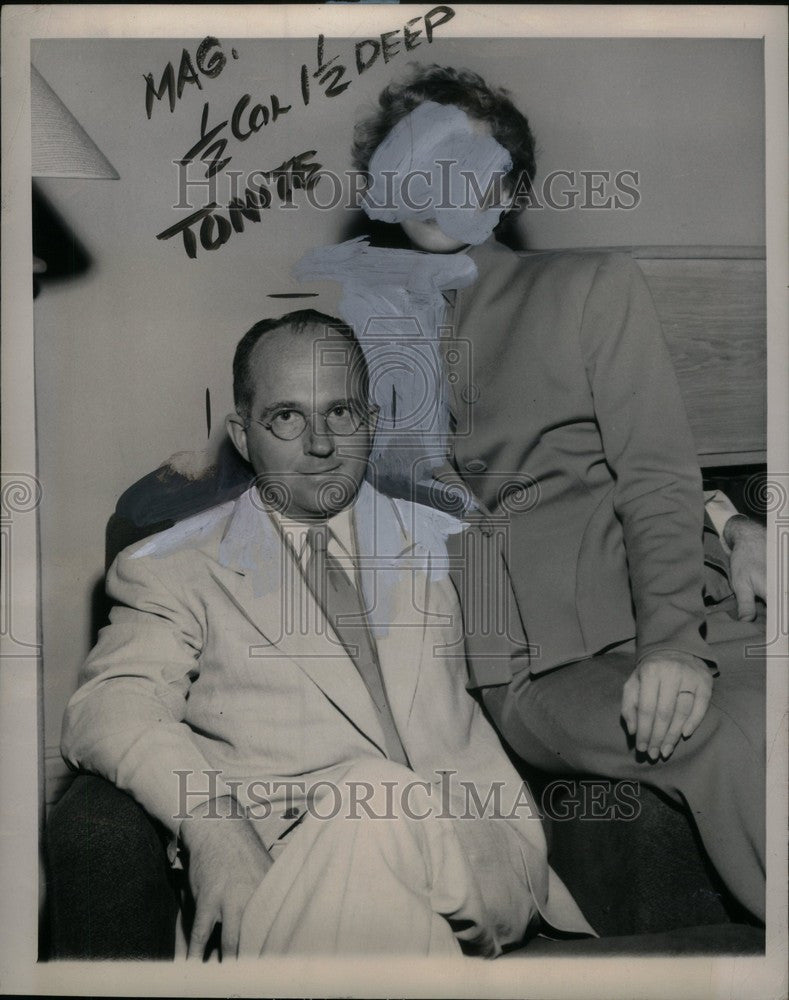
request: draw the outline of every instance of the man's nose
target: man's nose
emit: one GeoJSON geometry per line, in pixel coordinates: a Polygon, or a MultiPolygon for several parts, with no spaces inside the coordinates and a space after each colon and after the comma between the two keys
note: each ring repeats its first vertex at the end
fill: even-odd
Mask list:
{"type": "Polygon", "coordinates": [[[330,455],[334,450],[334,440],[323,415],[314,412],[308,420],[303,436],[305,453],[322,456],[330,455]]]}

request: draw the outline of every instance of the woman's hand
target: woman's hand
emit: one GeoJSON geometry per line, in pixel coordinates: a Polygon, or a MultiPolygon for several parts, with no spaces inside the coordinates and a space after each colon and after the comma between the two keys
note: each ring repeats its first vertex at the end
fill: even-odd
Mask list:
{"type": "Polygon", "coordinates": [[[643,657],[623,687],[621,712],[630,735],[635,737],[637,751],[646,753],[655,762],[660,756],[665,760],[671,755],[680,737],[689,738],[702,720],[707,710],[711,696],[713,679],[710,669],[704,661],[690,654],[677,651],[655,652],[643,657]]]}

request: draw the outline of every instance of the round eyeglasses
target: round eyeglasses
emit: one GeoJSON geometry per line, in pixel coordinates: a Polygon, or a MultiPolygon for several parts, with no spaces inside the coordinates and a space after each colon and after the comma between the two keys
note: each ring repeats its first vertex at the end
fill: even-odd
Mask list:
{"type": "Polygon", "coordinates": [[[280,440],[294,440],[302,435],[309,420],[314,416],[320,416],[324,421],[329,432],[336,436],[349,436],[355,433],[363,426],[369,423],[371,415],[376,411],[376,407],[365,407],[358,403],[350,401],[342,401],[334,404],[326,411],[307,414],[297,408],[291,407],[277,409],[268,419],[249,418],[264,427],[280,440]]]}

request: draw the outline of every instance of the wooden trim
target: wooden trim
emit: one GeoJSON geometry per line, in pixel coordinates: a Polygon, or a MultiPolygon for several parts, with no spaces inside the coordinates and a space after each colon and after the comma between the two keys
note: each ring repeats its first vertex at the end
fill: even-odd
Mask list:
{"type": "Polygon", "coordinates": [[[697,455],[701,469],[732,466],[751,465],[765,465],[767,461],[766,451],[747,451],[745,452],[726,452],[697,455]]]}
{"type": "Polygon", "coordinates": [[[647,258],[656,259],[711,259],[762,260],[766,259],[766,246],[705,246],[701,245],[689,246],[670,245],[640,246],[624,246],[581,247],[565,248],[530,248],[522,253],[570,252],[575,253],[626,253],[637,259],[647,258]]]}
{"type": "Polygon", "coordinates": [[[764,246],[664,246],[584,247],[571,251],[583,254],[621,252],[635,260],[649,287],[673,361],[702,467],[729,466],[764,463],[766,450],[765,253],[764,246]]]}

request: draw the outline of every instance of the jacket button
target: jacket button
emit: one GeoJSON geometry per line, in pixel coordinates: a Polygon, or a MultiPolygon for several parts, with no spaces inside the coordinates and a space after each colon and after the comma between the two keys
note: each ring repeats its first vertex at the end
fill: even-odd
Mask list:
{"type": "Polygon", "coordinates": [[[286,820],[297,819],[300,815],[300,810],[295,807],[291,807],[282,815],[282,819],[286,820]]]}
{"type": "Polygon", "coordinates": [[[472,473],[484,473],[487,469],[487,465],[482,459],[472,459],[465,464],[465,471],[472,473]]]}

